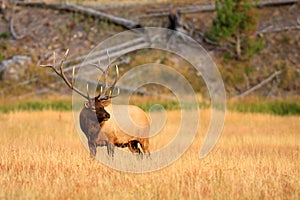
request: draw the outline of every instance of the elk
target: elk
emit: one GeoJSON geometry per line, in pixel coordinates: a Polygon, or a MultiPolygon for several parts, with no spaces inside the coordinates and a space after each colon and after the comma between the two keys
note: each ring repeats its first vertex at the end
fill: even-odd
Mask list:
{"type": "MultiPolygon", "coordinates": [[[[108,51],[107,54],[109,62],[107,67],[104,71],[100,66],[100,60],[98,65],[93,65],[102,72],[102,76],[104,77],[104,81],[101,87],[99,94],[91,99],[88,90],[88,84],[86,94],[74,87],[74,76],[75,70],[73,67],[73,70],[71,82],[64,73],[64,62],[68,56],[69,48],[65,53],[60,63],[59,70],[56,68],[55,53],[54,54],[53,64],[45,65],[39,65],[42,67],[46,67],[50,68],[60,77],[61,77],[68,87],[87,100],[84,104],[79,116],[79,120],[81,129],[87,138],[90,154],[91,157],[95,157],[97,152],[97,147],[106,146],[108,155],[112,157],[114,156],[114,147],[128,148],[131,152],[137,154],[142,157],[144,153],[150,157],[149,144],[149,138],[145,137],[137,137],[136,134],[140,134],[142,132],[143,136],[149,135],[150,125],[150,121],[148,115],[143,110],[136,106],[130,105],[111,105],[111,99],[119,95],[119,88],[116,95],[113,96],[116,83],[119,78],[119,73],[118,66],[115,64],[116,76],[111,86],[107,83],[109,70],[111,65],[108,51]],[[131,136],[117,125],[115,117],[112,115],[113,111],[117,111],[124,108],[128,110],[130,117],[137,126],[130,126],[131,136]]],[[[98,81],[97,89],[101,82],[98,81]]]]}

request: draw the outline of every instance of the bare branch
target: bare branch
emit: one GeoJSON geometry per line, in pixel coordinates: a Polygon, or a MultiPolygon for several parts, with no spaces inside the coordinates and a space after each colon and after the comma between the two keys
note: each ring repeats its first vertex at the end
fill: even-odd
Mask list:
{"type": "Polygon", "coordinates": [[[254,86],[242,93],[234,97],[237,98],[241,98],[260,88],[261,87],[272,80],[274,78],[280,74],[282,73],[281,69],[280,71],[276,71],[273,73],[267,78],[262,81],[258,84],[254,86]]]}
{"type": "Polygon", "coordinates": [[[12,9],[12,12],[10,20],[10,31],[14,39],[18,40],[22,39],[28,35],[20,35],[20,36],[15,32],[14,27],[14,23],[15,7],[15,3],[12,9]]]}
{"type": "Polygon", "coordinates": [[[273,28],[273,29],[270,27],[268,27],[262,30],[257,31],[256,34],[258,35],[266,33],[270,33],[279,32],[291,30],[298,30],[300,29],[300,25],[290,25],[292,26],[288,26],[273,28]]]}

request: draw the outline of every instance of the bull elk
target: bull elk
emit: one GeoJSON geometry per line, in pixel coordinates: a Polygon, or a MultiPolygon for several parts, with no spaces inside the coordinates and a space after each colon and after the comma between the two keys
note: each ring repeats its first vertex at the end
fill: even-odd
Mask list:
{"type": "MultiPolygon", "coordinates": [[[[115,66],[116,72],[116,77],[111,85],[107,84],[108,78],[108,73],[111,65],[108,52],[107,53],[109,62],[107,67],[104,71],[99,65],[92,65],[101,71],[104,81],[101,87],[99,94],[91,99],[88,90],[88,84],[86,94],[74,87],[74,76],[75,70],[73,67],[73,70],[71,82],[64,73],[63,65],[68,55],[69,50],[67,50],[59,65],[59,71],[56,67],[55,58],[55,52],[54,54],[53,65],[41,65],[41,67],[47,67],[52,69],[57,75],[63,79],[67,86],[87,100],[84,104],[79,116],[79,120],[81,129],[87,138],[91,157],[95,157],[97,152],[97,147],[106,146],[108,155],[112,157],[114,156],[114,146],[123,148],[127,147],[133,153],[143,156],[143,154],[150,155],[149,146],[149,139],[146,137],[137,137],[136,135],[142,131],[144,136],[149,136],[150,122],[148,115],[143,110],[136,106],[130,105],[111,105],[111,99],[119,95],[119,88],[116,95],[113,95],[116,83],[119,77],[118,65],[115,66]],[[112,115],[113,111],[117,111],[124,108],[128,109],[128,113],[133,122],[139,126],[130,127],[131,135],[130,135],[118,126],[116,118],[112,115]]],[[[97,89],[100,85],[100,82],[98,82],[97,89]]]]}

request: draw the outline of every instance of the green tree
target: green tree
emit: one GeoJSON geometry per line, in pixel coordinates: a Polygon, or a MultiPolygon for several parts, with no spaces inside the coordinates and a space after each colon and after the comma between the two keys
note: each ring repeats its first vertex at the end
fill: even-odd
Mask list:
{"type": "Polygon", "coordinates": [[[212,26],[206,36],[209,39],[216,42],[225,48],[231,57],[235,57],[237,59],[243,59],[251,57],[255,53],[261,50],[264,45],[263,40],[257,38],[255,34],[258,18],[254,6],[250,2],[241,0],[217,0],[215,6],[216,4],[216,9],[217,15],[213,22],[212,26]]]}

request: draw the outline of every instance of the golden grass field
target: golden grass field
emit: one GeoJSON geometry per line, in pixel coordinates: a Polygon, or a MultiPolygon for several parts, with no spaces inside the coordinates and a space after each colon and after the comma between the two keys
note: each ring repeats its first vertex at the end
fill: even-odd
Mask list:
{"type": "MultiPolygon", "coordinates": [[[[145,174],[132,174],[113,170],[90,158],[88,152],[83,146],[74,127],[72,112],[46,111],[28,112],[0,113],[0,199],[118,199],[300,199],[300,159],[299,152],[300,118],[295,116],[287,116],[283,117],[260,114],[245,114],[228,112],[223,133],[214,150],[203,160],[198,159],[198,152],[209,121],[209,111],[203,111],[201,119],[202,125],[194,143],[180,159],[171,165],[161,170],[145,174]]],[[[150,145],[154,146],[163,140],[162,135],[150,140],[150,145]]],[[[170,116],[179,111],[167,111],[170,116]]]]}

